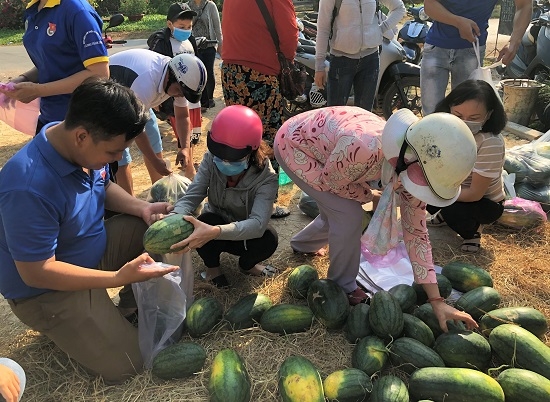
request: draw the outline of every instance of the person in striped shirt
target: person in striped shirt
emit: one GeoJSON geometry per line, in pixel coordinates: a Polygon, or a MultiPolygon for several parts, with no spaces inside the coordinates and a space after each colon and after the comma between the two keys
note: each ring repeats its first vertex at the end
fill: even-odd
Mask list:
{"type": "Polygon", "coordinates": [[[462,119],[468,126],[474,135],[477,147],[477,159],[471,174],[462,184],[461,193],[456,202],[444,209],[428,205],[427,210],[431,215],[427,222],[428,226],[438,226],[447,225],[464,239],[460,249],[464,252],[474,253],[480,250],[481,230],[480,225],[494,223],[502,214],[504,209],[503,204],[505,196],[502,179],[502,173],[505,155],[505,144],[501,132],[507,123],[507,117],[500,99],[490,84],[481,80],[467,80],[460,84],[447,95],[436,107],[436,112],[445,112],[450,113],[462,119]]]}

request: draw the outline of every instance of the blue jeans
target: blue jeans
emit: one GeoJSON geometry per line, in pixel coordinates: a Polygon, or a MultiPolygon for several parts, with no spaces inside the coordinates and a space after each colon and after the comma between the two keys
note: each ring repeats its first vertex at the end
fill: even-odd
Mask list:
{"type": "Polygon", "coordinates": [[[342,56],[339,57],[331,56],[327,87],[328,99],[327,98],[328,106],[333,106],[346,105],[353,85],[354,91],[354,105],[369,111],[373,108],[379,71],[379,54],[376,52],[372,54],[359,59],[354,59],[342,56]]]}
{"type": "MultiPolygon", "coordinates": [[[[154,113],[153,109],[149,109],[150,117],[145,126],[144,129],[151,145],[153,149],[156,154],[160,153],[163,149],[161,136],[157,121],[156,115],[154,113]]],[[[118,166],[124,166],[129,164],[132,160],[129,148],[125,148],[121,158],[118,162],[118,166]]]]}
{"type": "MultiPolygon", "coordinates": [[[[444,99],[449,80],[449,74],[451,77],[451,89],[468,79],[471,74],[478,66],[477,58],[472,47],[463,49],[447,49],[436,47],[433,45],[425,44],[421,63],[420,76],[422,111],[424,116],[434,112],[437,104],[444,99]]],[[[485,45],[480,47],[480,52],[481,60],[483,60],[485,51],[485,45]]]]}

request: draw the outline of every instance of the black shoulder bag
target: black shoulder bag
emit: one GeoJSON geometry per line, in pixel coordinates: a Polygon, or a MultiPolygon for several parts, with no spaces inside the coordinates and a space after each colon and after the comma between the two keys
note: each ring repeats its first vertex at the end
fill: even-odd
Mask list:
{"type": "Polygon", "coordinates": [[[293,63],[293,61],[287,59],[281,51],[279,44],[279,40],[273,20],[265,4],[264,0],[256,0],[267,26],[275,46],[281,70],[278,77],[279,81],[279,89],[283,97],[289,100],[293,100],[298,96],[303,95],[305,91],[306,73],[304,67],[299,67],[293,63]]]}

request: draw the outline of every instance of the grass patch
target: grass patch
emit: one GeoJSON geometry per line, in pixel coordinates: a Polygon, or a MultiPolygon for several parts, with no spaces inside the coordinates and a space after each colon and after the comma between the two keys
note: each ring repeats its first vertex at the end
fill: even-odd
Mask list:
{"type": "MultiPolygon", "coordinates": [[[[148,37],[153,32],[166,26],[166,15],[156,14],[151,15],[145,15],[143,20],[135,22],[124,21],[124,23],[117,27],[111,28],[108,32],[124,33],[128,32],[134,34],[143,32],[143,37],[148,37]]],[[[24,29],[19,30],[7,29],[0,29],[0,45],[21,45],[24,29]]],[[[104,27],[107,27],[107,22],[104,22],[104,27]]]]}

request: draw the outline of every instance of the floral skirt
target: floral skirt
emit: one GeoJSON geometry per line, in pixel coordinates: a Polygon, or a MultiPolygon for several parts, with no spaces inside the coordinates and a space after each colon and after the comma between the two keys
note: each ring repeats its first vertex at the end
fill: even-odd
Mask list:
{"type": "Polygon", "coordinates": [[[279,82],[277,76],[263,74],[251,68],[240,65],[223,63],[221,74],[223,88],[223,92],[226,106],[238,104],[249,107],[256,111],[262,119],[264,131],[263,138],[271,148],[273,146],[273,141],[278,130],[284,122],[283,109],[283,99],[279,89],[279,82]]]}

